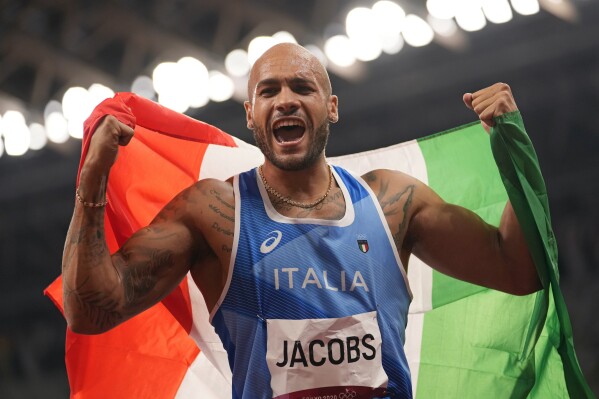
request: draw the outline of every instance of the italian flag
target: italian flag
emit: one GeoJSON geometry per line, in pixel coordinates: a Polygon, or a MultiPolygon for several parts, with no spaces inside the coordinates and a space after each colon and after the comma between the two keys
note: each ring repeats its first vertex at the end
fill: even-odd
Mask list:
{"type": "MultiPolygon", "coordinates": [[[[428,184],[447,201],[472,209],[489,223],[497,225],[506,200],[510,199],[522,226],[545,289],[529,296],[517,297],[453,279],[437,272],[413,256],[408,267],[408,277],[414,297],[409,314],[405,348],[411,369],[415,398],[593,398],[592,394],[582,375],[574,352],[570,322],[558,283],[557,250],[551,227],[546,191],[534,152],[518,112],[500,116],[489,138],[478,122],[421,139],[381,149],[339,157],[329,158],[329,162],[361,174],[373,169],[385,168],[403,171],[428,184]]],[[[189,275],[171,295],[150,309],[106,333],[94,336],[78,335],[66,329],[66,364],[72,398],[231,398],[231,373],[223,346],[210,324],[202,296],[189,275]]],[[[172,197],[198,179],[210,177],[224,179],[262,163],[263,157],[259,150],[209,125],[177,113],[130,93],[120,93],[98,106],[86,122],[82,156],[83,163],[92,133],[104,115],[111,114],[135,129],[135,137],[128,146],[122,148],[110,175],[106,213],[106,238],[113,253],[133,232],[146,225],[172,197]]],[[[61,281],[59,277],[45,292],[62,311],[61,281]]]]}

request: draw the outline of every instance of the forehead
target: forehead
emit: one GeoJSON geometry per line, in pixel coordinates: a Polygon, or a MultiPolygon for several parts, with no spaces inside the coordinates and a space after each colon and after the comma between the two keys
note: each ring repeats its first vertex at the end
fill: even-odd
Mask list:
{"type": "Polygon", "coordinates": [[[281,79],[296,77],[309,78],[315,78],[315,74],[314,69],[307,59],[297,57],[289,58],[278,56],[265,59],[255,70],[254,79],[256,84],[257,83],[264,79],[280,78],[281,79]]]}
{"type": "Polygon", "coordinates": [[[257,84],[265,80],[286,80],[296,78],[315,81],[317,84],[322,85],[324,77],[321,71],[322,67],[319,62],[315,60],[314,56],[306,51],[301,51],[294,48],[285,48],[281,49],[275,49],[264,54],[254,65],[248,83],[248,88],[250,92],[254,90],[257,84]]]}

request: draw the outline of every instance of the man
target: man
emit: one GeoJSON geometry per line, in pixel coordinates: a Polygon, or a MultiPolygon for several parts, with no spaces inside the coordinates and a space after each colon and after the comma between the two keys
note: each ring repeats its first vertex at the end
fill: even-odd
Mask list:
{"type": "MultiPolygon", "coordinates": [[[[162,300],[189,271],[207,303],[212,323],[226,348],[233,375],[234,397],[323,397],[341,392],[358,397],[411,397],[410,377],[403,349],[407,311],[411,296],[403,268],[412,253],[437,270],[457,278],[517,295],[525,295],[542,288],[511,205],[506,205],[499,228],[492,227],[468,210],[444,202],[432,190],[414,178],[398,172],[376,170],[358,178],[340,168],[328,167],[324,153],[330,125],[338,120],[338,104],[325,69],[306,49],[292,44],[280,44],[267,51],[253,66],[248,82],[247,123],[266,159],[262,166],[225,181],[203,179],[179,194],[159,213],[149,226],[137,232],[112,257],[107,250],[103,228],[106,182],[120,145],[127,145],[134,131],[108,115],[94,134],[81,174],[75,209],[65,247],[63,266],[65,316],[72,331],[89,334],[102,333],[162,300]]],[[[485,126],[493,125],[496,116],[518,111],[510,90],[504,83],[464,95],[464,103],[475,111],[485,126]]]]}

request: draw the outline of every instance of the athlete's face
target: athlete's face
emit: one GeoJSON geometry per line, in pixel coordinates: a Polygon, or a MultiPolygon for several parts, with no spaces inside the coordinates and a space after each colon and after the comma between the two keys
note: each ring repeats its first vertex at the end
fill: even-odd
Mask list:
{"type": "Polygon", "coordinates": [[[252,70],[248,84],[249,100],[245,104],[248,127],[252,129],[258,146],[270,162],[279,168],[286,170],[301,170],[313,164],[319,157],[323,157],[329,133],[329,121],[337,122],[337,97],[330,94],[330,84],[325,70],[307,50],[295,45],[279,45],[270,49],[257,61],[252,70]]]}

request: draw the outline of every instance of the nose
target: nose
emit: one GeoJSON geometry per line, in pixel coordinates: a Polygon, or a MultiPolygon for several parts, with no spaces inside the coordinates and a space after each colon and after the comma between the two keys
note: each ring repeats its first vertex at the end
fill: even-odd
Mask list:
{"type": "Polygon", "coordinates": [[[277,96],[275,107],[277,111],[285,115],[292,114],[299,109],[300,105],[297,95],[289,87],[283,86],[277,96]]]}

